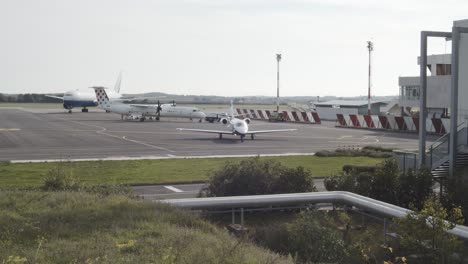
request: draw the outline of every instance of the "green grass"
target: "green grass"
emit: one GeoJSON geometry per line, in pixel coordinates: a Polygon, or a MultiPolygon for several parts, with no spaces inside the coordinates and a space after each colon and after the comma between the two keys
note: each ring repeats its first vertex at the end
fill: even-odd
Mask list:
{"type": "MultiPolygon", "coordinates": [[[[43,180],[48,174],[51,169],[60,166],[68,173],[87,184],[93,185],[102,184],[149,184],[206,181],[212,171],[217,169],[227,162],[239,162],[242,158],[202,158],[198,159],[177,159],[122,161],[94,161],[72,162],[30,163],[10,163],[4,162],[0,163],[0,184],[1,188],[37,187],[42,185],[43,180]]],[[[288,156],[286,157],[266,157],[261,159],[271,159],[280,161],[284,165],[291,167],[302,166],[311,171],[314,177],[337,175],[342,169],[343,165],[373,165],[379,163],[384,159],[363,157],[327,157],[305,156],[288,156]]]]}
{"type": "Polygon", "coordinates": [[[189,213],[180,211],[165,205],[136,200],[126,196],[111,195],[105,196],[83,192],[1,191],[0,196],[0,263],[7,263],[292,263],[292,261],[254,245],[248,241],[234,238],[225,231],[189,213]]]}
{"type": "Polygon", "coordinates": [[[61,103],[0,103],[0,108],[5,107],[18,107],[27,108],[46,109],[63,108],[63,104],[61,103]]]}

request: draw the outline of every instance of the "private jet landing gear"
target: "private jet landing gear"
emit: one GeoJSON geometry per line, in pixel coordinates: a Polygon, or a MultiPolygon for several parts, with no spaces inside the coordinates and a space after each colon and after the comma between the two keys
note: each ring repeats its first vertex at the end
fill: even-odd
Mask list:
{"type": "Polygon", "coordinates": [[[83,112],[88,112],[88,109],[86,108],[84,108],[80,111],[83,112]]]}
{"type": "Polygon", "coordinates": [[[202,123],[202,119],[201,120],[200,118],[199,123],[202,123]]]}
{"type": "Polygon", "coordinates": [[[139,119],[140,121],[141,122],[145,121],[145,117],[142,117],[139,119]]]}
{"type": "Polygon", "coordinates": [[[222,134],[219,134],[219,139],[222,139],[222,134]]]}
{"type": "Polygon", "coordinates": [[[244,142],[244,139],[245,135],[242,135],[240,136],[241,142],[244,142]]]}
{"type": "Polygon", "coordinates": [[[254,140],[254,134],[251,134],[251,139],[254,140]]]}
{"type": "Polygon", "coordinates": [[[69,114],[72,114],[72,110],[70,108],[68,111],[69,114]]]}

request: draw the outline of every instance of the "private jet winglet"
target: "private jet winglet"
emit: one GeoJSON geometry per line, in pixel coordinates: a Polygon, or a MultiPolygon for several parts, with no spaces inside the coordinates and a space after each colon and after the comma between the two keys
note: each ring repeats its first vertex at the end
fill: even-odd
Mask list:
{"type": "Polygon", "coordinates": [[[226,125],[231,129],[230,131],[214,130],[195,129],[181,128],[176,128],[180,131],[188,131],[204,133],[210,133],[219,135],[219,139],[222,139],[222,134],[231,135],[236,135],[240,136],[241,142],[243,142],[246,135],[250,135],[253,141],[255,134],[272,133],[283,132],[290,132],[298,129],[284,129],[268,130],[248,131],[248,125],[251,122],[249,118],[241,119],[236,118],[233,112],[233,106],[231,100],[231,113],[230,117],[221,119],[221,122],[226,125]]]}

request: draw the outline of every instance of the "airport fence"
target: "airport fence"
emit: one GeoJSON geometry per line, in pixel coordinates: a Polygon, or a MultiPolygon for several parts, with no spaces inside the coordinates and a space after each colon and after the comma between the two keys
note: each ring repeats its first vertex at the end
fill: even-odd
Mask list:
{"type": "MultiPolygon", "coordinates": [[[[390,130],[396,131],[415,132],[419,131],[419,117],[411,117],[371,115],[337,114],[336,127],[360,128],[390,130]]],[[[426,123],[426,131],[433,134],[444,135],[450,130],[450,119],[446,118],[427,118],[426,123]]]]}
{"type": "MultiPolygon", "coordinates": [[[[282,111],[284,120],[287,122],[295,122],[304,123],[317,124],[321,124],[321,120],[319,116],[316,112],[310,112],[288,111],[282,111]]],[[[239,115],[243,115],[251,119],[256,120],[269,120],[271,115],[273,111],[267,110],[245,109],[236,108],[236,110],[239,115]]]]}

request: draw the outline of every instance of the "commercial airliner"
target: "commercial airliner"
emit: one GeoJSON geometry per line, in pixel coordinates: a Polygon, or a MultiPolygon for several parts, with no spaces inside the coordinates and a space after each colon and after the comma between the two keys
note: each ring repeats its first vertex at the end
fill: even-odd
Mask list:
{"type": "Polygon", "coordinates": [[[94,89],[98,107],[107,111],[119,114],[121,115],[121,119],[127,118],[134,119],[139,119],[140,121],[144,121],[148,118],[153,118],[158,120],[162,117],[171,117],[195,119],[199,119],[199,123],[207,116],[204,113],[193,107],[179,107],[174,104],[176,103],[168,104],[146,104],[127,104],[117,101],[110,100],[109,96],[108,96],[104,87],[90,87],[94,89]]]}
{"type": "MultiPolygon", "coordinates": [[[[87,107],[93,107],[97,106],[96,97],[93,91],[89,89],[77,89],[75,90],[71,90],[64,93],[64,96],[60,97],[61,96],[45,95],[48,97],[59,99],[63,101],[63,105],[64,109],[68,110],[69,113],[72,113],[72,108],[78,107],[82,107],[81,112],[88,112],[87,107]]],[[[117,99],[125,99],[119,94],[120,88],[122,75],[120,73],[117,80],[113,90],[110,90],[108,94],[109,98],[114,100],[117,99]]]]}
{"type": "Polygon", "coordinates": [[[248,118],[241,119],[237,118],[234,114],[232,102],[231,103],[231,115],[226,118],[222,118],[221,121],[223,124],[228,125],[229,131],[223,130],[210,130],[198,129],[176,128],[181,131],[191,131],[196,132],[218,134],[220,139],[222,139],[223,134],[240,136],[241,143],[243,142],[246,135],[250,135],[252,140],[254,139],[254,135],[257,134],[267,133],[286,132],[294,131],[297,129],[287,129],[269,130],[265,130],[249,131],[248,125],[252,121],[248,118]]]}

